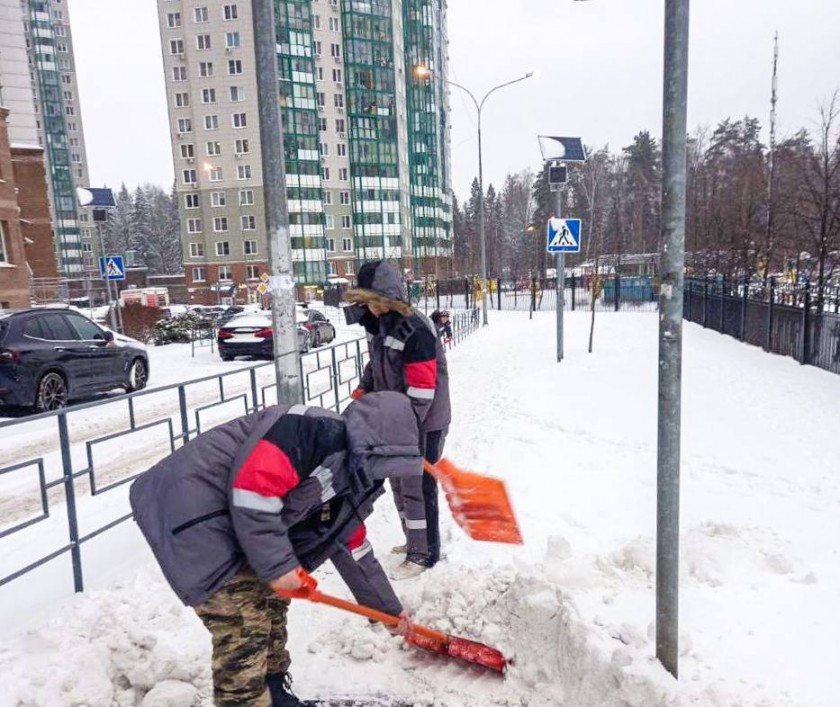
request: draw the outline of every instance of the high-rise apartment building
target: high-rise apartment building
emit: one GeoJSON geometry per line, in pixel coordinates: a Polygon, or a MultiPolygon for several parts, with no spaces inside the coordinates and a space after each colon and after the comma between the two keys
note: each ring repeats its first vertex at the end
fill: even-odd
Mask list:
{"type": "Polygon", "coordinates": [[[90,215],[76,204],[75,187],[89,184],[80,104],[67,0],[0,0],[0,88],[5,106],[10,110],[9,131],[12,144],[39,144],[44,151],[59,272],[63,277],[76,278],[93,269],[95,245],[90,215]]]}
{"type": "MultiPolygon", "coordinates": [[[[446,76],[445,0],[309,0],[282,0],[275,4],[279,87],[283,128],[294,274],[298,284],[321,284],[331,276],[353,278],[359,262],[382,258],[395,260],[418,273],[432,273],[438,259],[451,257],[451,191],[449,177],[448,91],[442,81],[416,81],[411,68],[419,62],[446,76]]],[[[158,0],[158,5],[187,281],[195,300],[213,301],[236,284],[256,298],[254,287],[267,264],[251,3],[226,0],[158,0]]]]}

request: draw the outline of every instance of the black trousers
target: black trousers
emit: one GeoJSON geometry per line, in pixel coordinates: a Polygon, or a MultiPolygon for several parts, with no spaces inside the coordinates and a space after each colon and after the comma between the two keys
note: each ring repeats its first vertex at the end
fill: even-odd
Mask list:
{"type": "MultiPolygon", "coordinates": [[[[424,472],[422,484],[427,528],[428,551],[429,551],[427,563],[429,567],[433,566],[440,560],[440,542],[438,492],[438,484],[434,477],[424,472]]],[[[442,457],[446,434],[447,430],[426,432],[425,443],[425,459],[434,464],[442,457]]]]}

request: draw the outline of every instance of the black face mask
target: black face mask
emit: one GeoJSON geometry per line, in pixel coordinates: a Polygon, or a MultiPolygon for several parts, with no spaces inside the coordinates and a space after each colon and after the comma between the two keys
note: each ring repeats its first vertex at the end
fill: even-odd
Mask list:
{"type": "Polygon", "coordinates": [[[351,304],[343,308],[347,325],[359,324],[364,316],[368,313],[368,309],[365,305],[355,304],[351,304]]]}

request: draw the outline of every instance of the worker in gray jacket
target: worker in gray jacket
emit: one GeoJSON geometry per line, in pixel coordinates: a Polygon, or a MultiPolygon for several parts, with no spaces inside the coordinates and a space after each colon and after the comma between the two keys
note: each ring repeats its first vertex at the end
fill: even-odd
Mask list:
{"type": "Polygon", "coordinates": [[[385,391],[352,403],[342,415],[318,408],[301,406],[274,406],[206,431],[141,475],[131,486],[130,498],[134,516],[172,588],[186,605],[192,606],[212,635],[214,700],[217,706],[295,707],[302,704],[290,691],[289,656],[285,646],[287,602],[275,593],[302,588],[301,570],[312,571],[329,558],[360,604],[408,619],[365,535],[364,519],[369,516],[386,478],[419,477],[423,470],[417,421],[406,396],[385,391]]]}

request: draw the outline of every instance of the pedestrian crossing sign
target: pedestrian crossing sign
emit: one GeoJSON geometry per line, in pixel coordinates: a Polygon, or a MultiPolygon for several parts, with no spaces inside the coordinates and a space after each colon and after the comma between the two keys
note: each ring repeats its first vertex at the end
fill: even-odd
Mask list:
{"type": "Polygon", "coordinates": [[[126,280],[124,261],[122,256],[112,255],[99,258],[100,275],[103,279],[110,280],[126,280]]]}
{"type": "Polygon", "coordinates": [[[552,253],[576,253],[580,252],[581,240],[580,236],[581,232],[581,219],[565,219],[553,217],[549,219],[547,226],[547,252],[552,253]]]}

